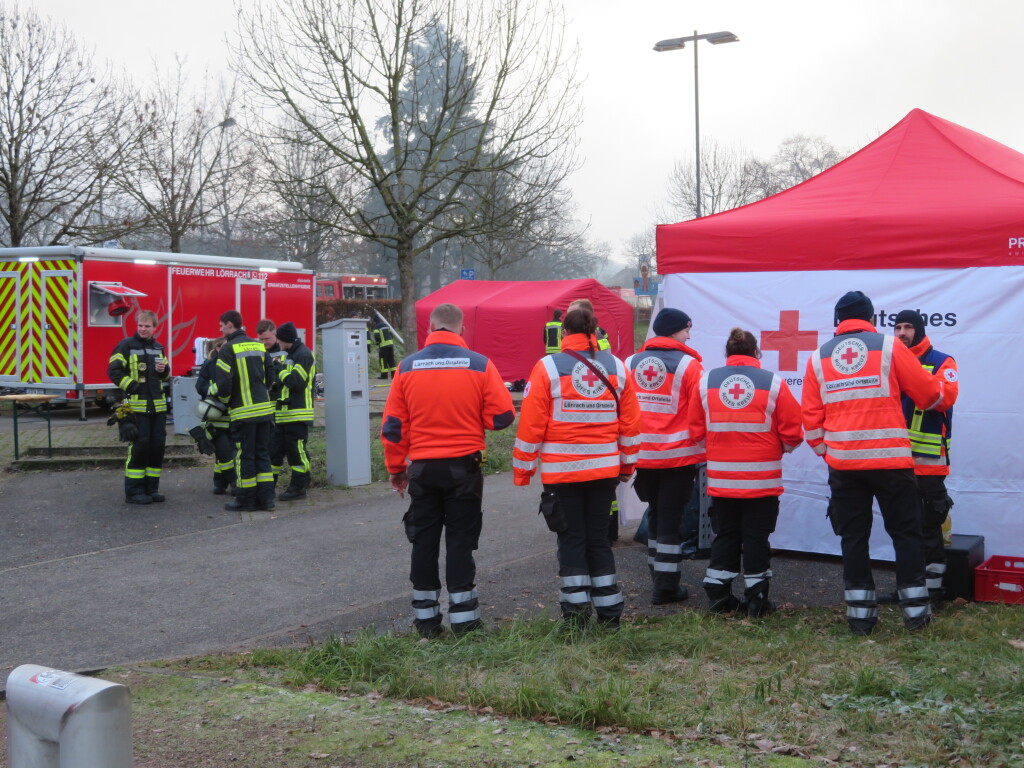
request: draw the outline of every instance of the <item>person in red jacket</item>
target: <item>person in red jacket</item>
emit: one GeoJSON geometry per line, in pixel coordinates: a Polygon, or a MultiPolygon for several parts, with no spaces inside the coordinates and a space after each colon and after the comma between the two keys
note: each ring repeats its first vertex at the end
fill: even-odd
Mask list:
{"type": "Polygon", "coordinates": [[[836,335],[812,354],[808,362],[802,393],[802,407],[806,441],[827,462],[831,495],[828,512],[834,532],[841,538],[848,626],[854,634],[868,635],[878,621],[877,596],[870,563],[869,540],[872,524],[872,498],[876,498],[895,551],[897,589],[905,626],[912,631],[925,628],[932,618],[925,574],[918,493],[913,471],[914,463],[901,402],[903,392],[920,408],[927,411],[943,406],[943,381],[927,373],[907,347],[893,337],[878,333],[872,323],[874,308],[869,298],[859,291],[850,291],[835,306],[836,335]]]}
{"type": "Polygon", "coordinates": [[[741,607],[751,618],[767,615],[775,609],[768,596],[772,574],[769,535],[775,530],[782,491],[782,454],[793,451],[803,440],[801,409],[782,376],[760,367],[761,354],[755,338],[749,331],[733,327],[726,344],[727,365],[706,372],[691,396],[689,407],[689,430],[691,439],[706,442],[708,494],[713,498],[710,515],[715,535],[704,583],[711,613],[727,613],[741,607]],[[739,574],[742,555],[745,590],[742,603],[732,594],[732,582],[739,574]]]}
{"type": "Polygon", "coordinates": [[[680,602],[688,598],[688,588],[680,586],[682,553],[681,526],[685,507],[691,496],[698,464],[705,460],[704,449],[696,444],[689,433],[688,405],[702,374],[701,356],[686,344],[690,337],[692,322],[687,314],[676,308],[664,308],[655,318],[651,328],[655,334],[640,350],[625,361],[633,380],[641,413],[641,443],[634,487],[640,500],[649,504],[648,523],[648,560],[653,582],[652,605],[680,602]]]}
{"type": "Polygon", "coordinates": [[[500,430],[512,425],[515,415],[514,403],[494,364],[488,358],[468,349],[462,337],[463,311],[451,304],[440,304],[431,312],[425,347],[401,361],[385,405],[381,434],[391,487],[403,497],[407,489],[412,500],[403,521],[412,549],[410,577],[413,589],[414,626],[424,638],[441,634],[440,581],[438,562],[442,529],[446,544],[446,584],[449,594],[449,621],[453,634],[467,633],[481,626],[473,551],[477,548],[482,526],[482,452],[485,448],[485,429],[500,430]]]}
{"type": "Polygon", "coordinates": [[[633,472],[639,447],[639,410],[632,382],[622,362],[606,351],[598,349],[597,323],[592,312],[576,308],[565,315],[561,352],[543,357],[535,365],[524,393],[513,455],[514,484],[528,486],[540,463],[544,491],[541,502],[550,528],[557,531],[561,613],[566,627],[580,628],[589,620],[592,608],[603,627],[617,628],[624,607],[608,532],[608,514],[617,483],[627,481],[633,472]]]}
{"type": "Polygon", "coordinates": [[[954,358],[935,349],[926,333],[922,315],[915,310],[904,310],[896,315],[894,330],[896,338],[909,348],[925,370],[943,381],[944,397],[942,407],[928,412],[915,408],[913,402],[904,395],[903,404],[914,460],[914,471],[922,506],[922,534],[924,538],[926,573],[926,582],[934,609],[941,607],[944,596],[943,580],[946,569],[946,555],[943,540],[942,527],[953,504],[944,482],[950,471],[949,453],[952,437],[953,406],[958,396],[958,368],[954,358]]]}

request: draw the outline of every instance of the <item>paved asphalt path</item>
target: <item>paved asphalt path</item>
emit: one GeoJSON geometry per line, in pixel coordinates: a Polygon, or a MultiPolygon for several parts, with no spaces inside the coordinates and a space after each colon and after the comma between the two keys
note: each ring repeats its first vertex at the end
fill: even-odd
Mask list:
{"type": "MultiPolygon", "coordinates": [[[[361,488],[317,490],[297,503],[278,502],[276,511],[240,515],[222,510],[225,498],[212,495],[208,468],[168,470],[162,485],[168,501],[143,507],[124,504],[120,470],[0,473],[0,681],[17,665],[30,662],[73,671],[250,646],[299,642],[355,632],[372,624],[379,630],[409,631],[408,545],[400,521],[407,505],[382,482],[361,488]]],[[[509,472],[486,478],[483,533],[477,559],[482,612],[487,622],[522,615],[554,615],[557,605],[555,542],[536,513],[539,487],[515,488],[509,472]]],[[[773,598],[798,605],[835,605],[839,618],[842,595],[839,567],[835,558],[776,556],[773,598]]],[[[685,561],[683,579],[693,594],[683,607],[651,608],[645,549],[631,540],[635,525],[624,529],[616,554],[628,613],[657,614],[706,606],[700,585],[707,560],[685,561]]],[[[892,573],[882,572],[878,587],[884,588],[892,573]]]]}

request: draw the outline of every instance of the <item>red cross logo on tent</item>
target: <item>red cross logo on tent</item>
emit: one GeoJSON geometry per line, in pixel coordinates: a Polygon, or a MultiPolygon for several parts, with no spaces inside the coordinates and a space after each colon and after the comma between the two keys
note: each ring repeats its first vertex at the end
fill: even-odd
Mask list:
{"type": "Polygon", "coordinates": [[[803,351],[815,351],[818,347],[818,331],[799,331],[799,310],[782,310],[779,314],[779,329],[774,331],[762,331],[760,344],[762,351],[777,351],[779,355],[778,369],[785,371],[798,371],[798,352],[803,351]]]}

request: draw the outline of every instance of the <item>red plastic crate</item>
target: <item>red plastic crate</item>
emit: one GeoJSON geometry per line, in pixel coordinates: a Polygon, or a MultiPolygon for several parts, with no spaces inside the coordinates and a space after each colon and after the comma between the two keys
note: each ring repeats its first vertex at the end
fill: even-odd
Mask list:
{"type": "Polygon", "coordinates": [[[975,569],[975,599],[978,601],[1011,604],[1024,604],[1024,558],[1005,556],[992,556],[975,569]]]}

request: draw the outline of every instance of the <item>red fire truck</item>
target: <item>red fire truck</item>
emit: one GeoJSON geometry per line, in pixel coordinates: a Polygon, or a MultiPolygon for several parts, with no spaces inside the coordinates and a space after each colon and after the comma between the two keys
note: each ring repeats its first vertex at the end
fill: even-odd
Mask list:
{"type": "Polygon", "coordinates": [[[317,277],[317,298],[328,299],[342,298],[347,299],[382,299],[389,298],[389,285],[387,277],[379,275],[320,273],[317,277]]]}
{"type": "Polygon", "coordinates": [[[0,387],[55,393],[80,402],[84,412],[86,398],[100,399],[113,388],[105,373],[110,353],[120,339],[135,333],[135,309],[155,310],[160,321],[156,338],[166,346],[173,376],[186,375],[197,363],[196,340],[219,336],[219,315],[229,309],[239,309],[251,334],[260,318],[269,317],[280,323],[292,321],[308,344],[313,346],[315,323],[315,275],[295,262],[73,246],[0,248],[0,387]]]}

